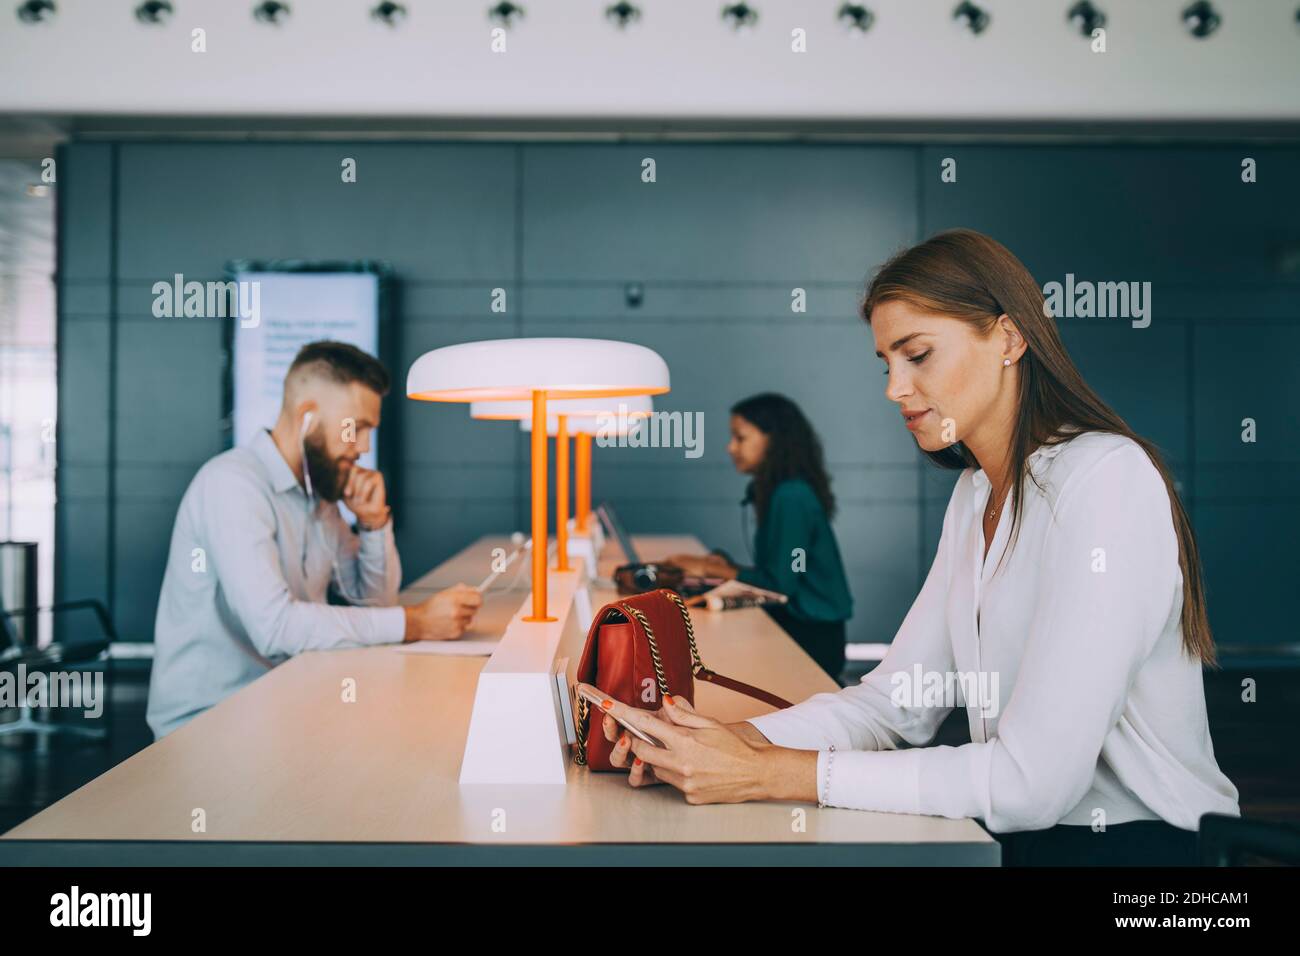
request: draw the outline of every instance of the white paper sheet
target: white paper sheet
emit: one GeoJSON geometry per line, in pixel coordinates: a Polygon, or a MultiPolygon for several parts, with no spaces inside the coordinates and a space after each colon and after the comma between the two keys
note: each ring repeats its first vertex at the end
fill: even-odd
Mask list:
{"type": "Polygon", "coordinates": [[[469,638],[451,641],[419,641],[406,644],[396,645],[398,652],[408,654],[427,654],[449,656],[490,656],[496,649],[500,640],[499,636],[490,638],[469,638]]]}

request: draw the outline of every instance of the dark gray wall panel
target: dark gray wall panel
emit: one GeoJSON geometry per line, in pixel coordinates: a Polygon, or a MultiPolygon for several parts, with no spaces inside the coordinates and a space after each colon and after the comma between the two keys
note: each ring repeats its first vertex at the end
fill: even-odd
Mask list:
{"type": "Polygon", "coordinates": [[[56,537],[56,559],[55,568],[57,601],[93,599],[109,603],[109,578],[107,572],[109,561],[109,499],[105,497],[69,497],[60,495],[56,511],[55,525],[56,537]]]}
{"type": "Polygon", "coordinates": [[[1231,463],[1248,467],[1258,463],[1300,462],[1300,376],[1295,375],[1294,358],[1300,354],[1300,313],[1295,324],[1243,322],[1197,325],[1194,340],[1196,379],[1194,418],[1198,462],[1231,463]],[[1243,422],[1247,417],[1256,420],[1256,442],[1243,442],[1243,422]]]}
{"type": "Polygon", "coordinates": [[[1016,254],[1042,284],[1073,272],[1079,279],[1204,284],[1214,282],[1245,284],[1280,279],[1279,253],[1300,243],[1300,151],[1273,148],[1119,147],[1012,147],[957,145],[925,148],[922,161],[923,225],[926,234],[960,226],[986,231],[1016,254]],[[1240,179],[1240,160],[1249,154],[1261,163],[1259,182],[1247,185],[1240,179]],[[940,182],[941,160],[946,157],[957,159],[957,183],[940,182]]]}
{"type": "Polygon", "coordinates": [[[1294,584],[1300,576],[1300,554],[1293,545],[1300,537],[1300,496],[1294,471],[1300,456],[1300,388],[1293,368],[1283,373],[1300,348],[1300,325],[1239,321],[1196,325],[1194,339],[1196,388],[1194,414],[1196,460],[1194,521],[1202,557],[1211,622],[1219,641],[1262,645],[1294,642],[1294,584]],[[1244,443],[1242,421],[1248,417],[1256,421],[1256,441],[1244,443]]]}
{"type": "Polygon", "coordinates": [[[509,146],[405,144],[196,144],[131,144],[122,147],[121,268],[124,278],[155,281],[179,272],[197,278],[216,276],[229,258],[384,259],[402,276],[449,279],[513,278],[515,150],[509,146]],[[358,159],[358,182],[341,183],[340,164],[344,156],[358,159]],[[220,201],[194,206],[200,197],[220,197],[220,201]]]}
{"type": "Polygon", "coordinates": [[[104,282],[111,278],[111,242],[113,225],[111,215],[112,175],[112,154],[115,147],[108,144],[76,143],[62,147],[57,156],[58,189],[57,196],[62,227],[57,235],[60,279],[69,282],[104,282]]]}
{"type": "Polygon", "coordinates": [[[855,603],[854,616],[847,627],[850,641],[890,643],[918,591],[918,511],[915,503],[870,502],[846,501],[836,522],[836,530],[855,603]]]}
{"type": "Polygon", "coordinates": [[[805,282],[855,280],[915,233],[914,153],[913,149],[843,146],[628,144],[525,146],[523,181],[524,278],[529,281],[563,279],[589,281],[616,279],[776,282],[794,278],[805,282]],[[641,182],[642,159],[656,159],[656,182],[641,182]]]}
{"type": "Polygon", "coordinates": [[[113,555],[119,570],[117,575],[114,620],[121,639],[128,641],[149,641],[153,639],[154,619],[179,499],[128,497],[120,493],[117,505],[117,526],[113,555]]]}
{"type": "Polygon", "coordinates": [[[1169,463],[1185,461],[1190,453],[1188,420],[1189,376],[1187,348],[1189,324],[1171,318],[1154,322],[1146,328],[1133,328],[1127,323],[1077,319],[1061,321],[1062,340],[1080,372],[1100,396],[1139,434],[1156,443],[1169,463]]]}
{"type": "Polygon", "coordinates": [[[60,500],[106,500],[110,493],[109,470],[101,461],[88,463],[64,463],[60,469],[60,500]]]}
{"type": "Polygon", "coordinates": [[[111,407],[110,400],[109,361],[111,334],[111,319],[106,313],[98,316],[63,317],[60,324],[59,351],[59,389],[58,458],[60,469],[67,463],[93,463],[105,469],[109,459],[110,443],[109,411],[111,407]]]}
{"type": "MultiPolygon", "coordinates": [[[[111,601],[109,464],[111,452],[111,326],[113,149],[107,144],[74,144],[61,147],[57,155],[58,249],[58,430],[56,452],[56,490],[54,588],[56,601],[92,598],[107,602],[111,601]],[[79,465],[99,474],[98,481],[74,471],[79,465]]],[[[61,619],[54,637],[62,640],[61,619]]]]}
{"type": "Polygon", "coordinates": [[[1294,603],[1295,584],[1300,567],[1293,543],[1300,538],[1300,500],[1293,492],[1289,497],[1270,499],[1207,496],[1198,499],[1195,521],[1203,567],[1208,612],[1215,637],[1220,644],[1269,645],[1295,644],[1294,603]]]}
{"type": "Polygon", "coordinates": [[[112,281],[106,276],[99,278],[80,278],[64,275],[58,281],[59,310],[66,320],[76,320],[84,318],[102,318],[110,312],[112,298],[112,281]]]}
{"type": "MultiPolygon", "coordinates": [[[[518,526],[513,499],[504,496],[432,500],[421,498],[410,499],[403,507],[404,528],[399,532],[401,561],[406,582],[419,577],[438,563],[462,549],[486,533],[501,533],[509,529],[528,530],[518,526]]],[[[496,582],[503,587],[509,584],[507,574],[496,582]]],[[[476,586],[482,578],[463,582],[476,586]]],[[[484,568],[482,573],[485,577],[492,568],[484,568]]],[[[521,603],[527,591],[524,583],[525,590],[521,592],[521,603]]]]}
{"type": "Polygon", "coordinates": [[[204,320],[153,320],[151,284],[180,272],[190,279],[218,278],[230,258],[381,259],[396,271],[393,389],[383,414],[402,451],[392,474],[400,546],[408,581],[483,533],[520,528],[526,523],[526,440],[512,424],[471,422],[463,406],[406,402],[402,394],[408,366],[426,350],[458,342],[523,334],[617,337],[656,348],[670,364],[674,386],[659,408],[704,413],[704,456],[687,460],[680,449],[595,449],[595,497],[613,499],[633,531],[682,531],[745,556],[738,502],[745,484],[725,455],[729,406],[752,392],[779,389],[799,401],[823,436],[841,510],[836,525],[858,607],[850,632],[855,640],[889,641],[930,566],[955,472],[941,472],[922,459],[888,399],[869,329],[855,315],[864,280],[892,252],[938,229],[961,225],[986,230],[1024,260],[1041,284],[1073,271],[1079,279],[1153,281],[1152,327],[1134,330],[1123,320],[1063,320],[1062,337],[1090,384],[1136,428],[1167,452],[1200,535],[1214,622],[1223,643],[1256,642],[1289,619],[1282,598],[1299,568],[1275,544],[1296,522],[1292,467],[1298,452],[1294,363],[1299,328],[1300,150],[1229,147],[899,146],[736,144],[128,143],[71,145],[60,162],[60,416],[57,586],[61,597],[111,596],[127,637],[148,639],[176,504],[196,469],[220,448],[220,328],[204,320]],[[1239,161],[1247,152],[1260,160],[1260,183],[1240,184],[1239,161]],[[959,160],[958,184],[940,184],[938,160],[950,154],[959,160]],[[359,162],[359,183],[341,184],[338,163],[346,155],[359,162]],[[1259,421],[1259,443],[1240,443],[1240,420],[1249,415],[1259,421]],[[113,151],[120,153],[119,220],[113,231],[113,151]],[[657,183],[640,182],[643,156],[657,159],[657,183]],[[807,313],[789,311],[794,286],[807,290],[807,313]],[[496,287],[507,289],[507,312],[489,311],[496,287]],[[641,284],[640,304],[627,301],[628,283],[641,284]],[[110,562],[118,578],[114,596],[106,593],[110,562]]]}
{"type": "Polygon", "coordinates": [[[551,285],[540,279],[524,287],[524,312],[531,320],[574,321],[617,323],[618,327],[648,322],[692,326],[701,321],[736,324],[776,324],[796,328],[826,322],[859,324],[870,342],[869,328],[856,316],[866,280],[856,274],[849,279],[832,282],[810,282],[797,277],[782,283],[731,282],[703,283],[609,279],[579,283],[560,280],[551,285]],[[796,313],[791,310],[793,288],[804,289],[806,313],[796,313]],[[639,286],[642,294],[640,304],[630,304],[626,295],[629,285],[639,286]]]}
{"type": "Polygon", "coordinates": [[[118,321],[117,452],[119,464],[201,462],[223,450],[222,413],[222,336],[218,321],[207,319],[140,319],[123,317],[118,321]]]}

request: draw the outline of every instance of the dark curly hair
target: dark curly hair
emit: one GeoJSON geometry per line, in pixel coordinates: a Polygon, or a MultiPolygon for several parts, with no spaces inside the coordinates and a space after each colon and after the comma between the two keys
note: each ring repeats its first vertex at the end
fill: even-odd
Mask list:
{"type": "Polygon", "coordinates": [[[830,487],[831,481],[825,466],[822,444],[817,434],[797,404],[782,394],[762,393],[740,401],[731,408],[731,414],[743,418],[764,433],[769,439],[766,453],[753,478],[752,494],[759,523],[765,519],[771,497],[778,485],[785,480],[798,478],[808,482],[824,509],[829,520],[835,513],[835,499],[830,487]]]}

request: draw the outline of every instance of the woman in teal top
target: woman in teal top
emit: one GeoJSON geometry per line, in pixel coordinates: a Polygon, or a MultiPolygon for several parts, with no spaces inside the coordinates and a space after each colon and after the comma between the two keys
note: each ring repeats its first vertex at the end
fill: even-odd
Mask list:
{"type": "Polygon", "coordinates": [[[788,604],[771,606],[767,611],[832,677],[838,677],[845,663],[845,621],[851,616],[852,604],[840,553],[830,522],[835,506],[819,438],[797,405],[782,395],[767,393],[745,399],[731,409],[731,438],[727,449],[738,471],[751,476],[744,504],[752,507],[756,518],[752,566],[740,566],[718,551],[706,557],[679,555],[670,559],[691,574],[727,578],[787,595],[788,604]]]}

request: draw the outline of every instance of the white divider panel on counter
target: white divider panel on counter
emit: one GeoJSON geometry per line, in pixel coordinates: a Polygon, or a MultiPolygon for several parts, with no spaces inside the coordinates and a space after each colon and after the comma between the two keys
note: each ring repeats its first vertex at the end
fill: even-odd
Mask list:
{"type": "Polygon", "coordinates": [[[548,573],[548,613],[557,620],[545,623],[526,622],[532,606],[531,592],[506,628],[498,647],[480,673],[459,778],[460,784],[565,784],[569,754],[555,669],[556,655],[566,626],[586,627],[577,617],[590,618],[590,596],[585,593],[587,577],[584,562],[579,561],[573,571],[548,573]],[[581,589],[586,605],[577,596],[581,589]]]}

